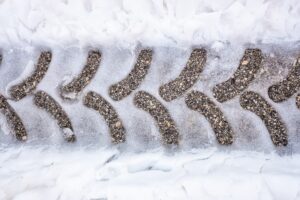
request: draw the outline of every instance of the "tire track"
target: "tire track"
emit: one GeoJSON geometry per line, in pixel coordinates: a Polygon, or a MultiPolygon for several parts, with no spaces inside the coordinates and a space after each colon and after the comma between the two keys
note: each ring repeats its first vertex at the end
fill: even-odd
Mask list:
{"type": "Polygon", "coordinates": [[[202,114],[209,121],[219,143],[223,145],[229,145],[233,143],[233,132],[231,127],[224,115],[223,113],[210,98],[203,93],[198,91],[191,91],[187,96],[185,100],[186,104],[189,108],[202,114]]]}
{"type": "Polygon", "coordinates": [[[62,130],[64,138],[67,142],[74,142],[76,141],[76,137],[74,133],[73,134],[73,129],[72,124],[69,118],[66,113],[58,103],[50,95],[43,91],[38,91],[34,96],[34,103],[37,107],[42,109],[46,111],[48,113],[55,119],[56,119],[59,126],[62,130]]]}
{"type": "Polygon", "coordinates": [[[268,94],[270,98],[271,99],[275,102],[282,102],[286,100],[296,93],[297,91],[300,87],[300,57],[298,57],[293,66],[293,67],[286,78],[282,81],[271,86],[268,90],[268,94]]]}
{"type": "Polygon", "coordinates": [[[236,70],[231,78],[224,82],[216,85],[213,89],[213,94],[216,99],[221,103],[229,100],[233,98],[238,95],[245,90],[254,79],[261,66],[262,60],[262,54],[260,49],[246,49],[242,58],[239,65],[238,69],[236,70]]]}
{"type": "Polygon", "coordinates": [[[242,94],[240,98],[240,103],[241,107],[256,114],[264,123],[269,132],[272,141],[274,145],[279,146],[285,146],[288,144],[288,140],[287,131],[285,124],[282,122],[281,118],[274,108],[260,95],[257,93],[251,91],[247,91],[242,94]]]}
{"type": "Polygon", "coordinates": [[[300,109],[300,93],[299,93],[296,98],[296,104],[299,109],[300,109]]]}
{"type": "Polygon", "coordinates": [[[19,84],[15,85],[10,88],[10,95],[12,99],[17,101],[20,100],[36,89],[37,86],[41,81],[44,77],[49,67],[52,58],[52,54],[50,51],[46,51],[41,53],[39,57],[38,62],[35,66],[35,70],[34,70],[33,74],[28,77],[22,82],[19,84]]]}
{"type": "Polygon", "coordinates": [[[179,135],[178,130],[173,119],[171,117],[167,109],[153,96],[147,92],[143,91],[140,91],[135,94],[134,99],[134,105],[139,108],[149,113],[155,120],[158,126],[163,139],[163,143],[168,145],[171,144],[176,144],[176,146],[179,142],[179,135]]]}
{"type": "Polygon", "coordinates": [[[15,111],[9,104],[7,100],[4,96],[0,94],[0,111],[4,114],[9,125],[13,132],[13,133],[19,141],[23,141],[27,140],[27,133],[23,123],[21,119],[15,111]]]}
{"type": "Polygon", "coordinates": [[[75,99],[78,94],[79,93],[89,84],[95,75],[99,67],[101,60],[101,55],[100,51],[94,50],[96,51],[89,51],[87,59],[86,64],[78,76],[77,76],[69,83],[61,87],[61,97],[64,99],[75,99]]]}
{"type": "Polygon", "coordinates": [[[84,105],[97,111],[102,116],[103,116],[110,130],[111,140],[112,138],[112,143],[120,143],[125,142],[126,138],[126,131],[123,125],[122,121],[116,111],[110,103],[101,96],[95,92],[91,91],[89,92],[88,92],[83,101],[84,105]]]}
{"type": "Polygon", "coordinates": [[[194,49],[191,54],[189,59],[187,62],[185,67],[181,72],[177,78],[163,85],[159,88],[159,93],[162,98],[166,101],[169,102],[181,96],[190,88],[197,82],[206,62],[207,57],[206,53],[207,54],[205,49],[194,49]]]}
{"type": "Polygon", "coordinates": [[[119,82],[109,87],[109,93],[110,97],[114,100],[117,101],[121,100],[131,94],[134,90],[138,88],[141,83],[144,79],[147,74],[151,64],[153,51],[149,49],[143,49],[139,54],[136,63],[131,71],[126,78],[119,82]]]}

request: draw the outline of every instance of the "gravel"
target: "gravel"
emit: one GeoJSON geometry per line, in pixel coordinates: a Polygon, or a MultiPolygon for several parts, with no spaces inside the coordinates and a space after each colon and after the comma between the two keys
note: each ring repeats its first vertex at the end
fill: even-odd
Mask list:
{"type": "Polygon", "coordinates": [[[260,95],[259,94],[252,91],[248,91],[244,93],[243,93],[240,98],[240,103],[241,107],[254,113],[261,118],[268,130],[271,137],[272,142],[277,146],[285,146],[288,144],[288,140],[287,131],[285,124],[282,122],[281,118],[274,108],[260,95]]]}
{"type": "Polygon", "coordinates": [[[65,140],[69,142],[74,142],[76,141],[76,137],[73,132],[73,128],[70,120],[66,113],[62,108],[50,95],[43,91],[38,91],[34,96],[34,104],[38,107],[45,110],[47,112],[53,117],[57,120],[59,126],[62,130],[63,131],[65,140]],[[71,131],[66,131],[66,130],[70,130],[71,131]]]}
{"type": "Polygon", "coordinates": [[[23,141],[27,140],[27,133],[23,123],[21,119],[15,111],[9,104],[4,96],[0,95],[0,110],[6,117],[7,121],[9,124],[14,134],[18,140],[23,141]]]}
{"type": "Polygon", "coordinates": [[[169,102],[181,96],[198,81],[201,72],[203,71],[204,65],[206,62],[206,50],[204,49],[194,49],[191,54],[189,59],[185,67],[181,72],[177,78],[173,80],[166,84],[162,85],[159,89],[159,93],[162,98],[166,101],[169,102]]]}
{"type": "Polygon", "coordinates": [[[109,87],[109,94],[112,99],[117,101],[121,100],[129,95],[136,89],[137,89],[146,76],[151,64],[153,51],[149,49],[143,49],[139,54],[136,62],[133,69],[131,71],[126,78],[119,82],[109,87]]]}
{"type": "Polygon", "coordinates": [[[296,93],[297,91],[300,87],[300,57],[298,57],[298,58],[293,65],[293,67],[286,78],[282,81],[271,86],[268,90],[269,97],[275,102],[282,102],[286,100],[296,93]]]}
{"type": "Polygon", "coordinates": [[[229,145],[233,143],[233,132],[231,127],[227,120],[222,112],[210,98],[203,93],[198,91],[192,91],[192,92],[188,94],[185,100],[187,106],[191,109],[200,112],[210,123],[215,133],[218,142],[223,145],[229,145]]]}
{"type": "Polygon", "coordinates": [[[28,77],[22,82],[19,84],[15,85],[10,88],[10,94],[12,99],[17,101],[20,100],[36,89],[37,86],[41,81],[44,77],[49,67],[52,57],[52,53],[49,51],[45,51],[47,52],[42,52],[39,57],[38,62],[35,67],[33,74],[28,77]]]}
{"type": "Polygon", "coordinates": [[[179,142],[179,135],[178,130],[173,119],[171,117],[167,109],[156,98],[147,92],[143,91],[140,91],[135,94],[134,99],[134,104],[139,108],[149,113],[156,121],[163,139],[163,143],[167,145],[176,144],[180,143],[179,142]]]}
{"type": "Polygon", "coordinates": [[[76,77],[69,83],[61,87],[61,94],[62,98],[67,99],[72,99],[69,94],[74,94],[76,95],[82,91],[91,81],[95,75],[99,67],[101,60],[101,55],[100,51],[96,51],[92,50],[94,51],[89,51],[87,60],[86,64],[80,74],[76,77]]]}
{"type": "Polygon", "coordinates": [[[244,53],[244,55],[240,61],[239,67],[237,69],[231,78],[224,82],[216,85],[213,89],[213,94],[216,99],[220,102],[224,102],[229,100],[233,98],[238,95],[245,90],[254,79],[261,66],[262,60],[262,54],[260,49],[246,49],[244,53]]]}
{"type": "Polygon", "coordinates": [[[112,139],[112,143],[120,143],[125,142],[126,138],[126,131],[123,125],[122,121],[119,117],[116,111],[110,103],[101,96],[95,92],[91,91],[84,97],[84,105],[97,111],[103,116],[107,124],[110,129],[111,139],[112,139]]]}

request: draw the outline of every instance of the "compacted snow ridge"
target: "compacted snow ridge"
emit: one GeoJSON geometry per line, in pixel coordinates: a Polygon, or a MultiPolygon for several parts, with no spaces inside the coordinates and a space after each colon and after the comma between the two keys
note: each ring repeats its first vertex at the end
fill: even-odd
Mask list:
{"type": "Polygon", "coordinates": [[[268,98],[267,90],[269,86],[281,80],[286,76],[296,57],[300,55],[300,0],[294,0],[105,0],[0,0],[0,53],[4,56],[0,67],[0,93],[9,98],[9,88],[18,83],[31,74],[40,52],[44,50],[52,50],[52,60],[46,75],[36,90],[44,90],[62,105],[72,122],[77,141],[73,144],[66,143],[56,122],[46,113],[34,106],[32,94],[18,102],[8,100],[12,107],[18,112],[28,132],[28,139],[25,143],[17,142],[12,136],[4,115],[0,114],[0,200],[136,200],[200,200],[228,199],[300,200],[300,110],[296,108],[295,97],[279,104],[268,100],[279,113],[288,128],[289,144],[285,147],[274,147],[267,130],[259,118],[253,114],[242,109],[237,98],[222,104],[216,102],[227,117],[235,133],[233,145],[226,147],[219,145],[209,124],[202,115],[186,108],[183,97],[167,103],[159,97],[158,87],[179,75],[186,62],[193,47],[204,47],[207,51],[207,62],[199,80],[192,88],[204,92],[213,99],[212,89],[216,84],[227,80],[236,69],[246,48],[260,48],[266,58],[263,63],[265,67],[248,89],[260,93],[263,97],[268,98]],[[156,125],[152,118],[144,112],[135,108],[133,104],[133,94],[118,102],[113,101],[107,93],[109,86],[123,79],[131,70],[139,49],[148,47],[153,49],[153,58],[149,72],[138,90],[145,90],[159,99],[170,112],[178,126],[181,137],[181,144],[176,150],[163,147],[156,125]],[[91,90],[100,94],[112,104],[122,119],[127,130],[125,143],[120,145],[111,145],[108,127],[99,114],[85,107],[82,102],[83,95],[91,90]],[[80,72],[86,61],[88,51],[95,48],[101,50],[102,58],[99,69],[91,83],[79,94],[77,101],[65,103],[57,92],[62,84],[67,83],[80,72]]]}

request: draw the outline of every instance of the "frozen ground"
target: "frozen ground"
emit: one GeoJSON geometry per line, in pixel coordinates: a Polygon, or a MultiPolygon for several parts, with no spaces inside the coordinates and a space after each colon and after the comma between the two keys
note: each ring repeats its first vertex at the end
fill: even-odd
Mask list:
{"type": "MultiPolygon", "coordinates": [[[[13,140],[1,114],[0,145],[0,199],[7,200],[63,200],[160,199],[164,200],[183,199],[276,199],[281,200],[300,199],[300,113],[292,99],[279,105],[272,103],[285,120],[289,129],[289,146],[283,149],[276,149],[272,144],[266,129],[258,118],[238,107],[238,98],[222,105],[222,109],[229,119],[236,134],[236,141],[232,147],[225,148],[217,145],[212,131],[207,121],[197,113],[186,110],[184,101],[180,99],[166,105],[179,126],[182,137],[182,144],[177,152],[169,152],[161,147],[155,123],[146,113],[133,108],[131,96],[118,103],[111,101],[126,124],[128,131],[127,140],[124,146],[116,147],[110,145],[108,130],[103,119],[83,106],[81,101],[71,104],[64,104],[64,108],[71,118],[78,140],[76,145],[69,145],[64,142],[55,121],[32,105],[32,97],[25,98],[20,102],[10,102],[19,113],[30,133],[28,142],[23,145],[13,140]]],[[[112,0],[108,1],[84,0],[0,0],[0,51],[3,55],[3,61],[0,67],[0,92],[7,96],[7,89],[32,71],[41,48],[51,48],[54,56],[48,73],[37,89],[44,89],[62,103],[56,89],[65,80],[69,80],[79,72],[86,59],[87,49],[91,47],[99,47],[104,55],[98,74],[85,91],[94,90],[110,100],[106,91],[110,85],[120,80],[130,71],[138,49],[142,46],[154,47],[155,53],[150,71],[140,89],[147,90],[158,98],[158,87],[178,74],[187,60],[192,46],[205,46],[208,51],[208,61],[199,81],[193,88],[207,93],[212,98],[211,90],[214,85],[228,78],[234,71],[246,47],[260,47],[268,59],[276,61],[274,66],[266,63],[261,74],[249,88],[261,93],[266,98],[268,86],[282,79],[300,51],[300,0],[273,1],[269,0],[183,0],[112,0]]]]}

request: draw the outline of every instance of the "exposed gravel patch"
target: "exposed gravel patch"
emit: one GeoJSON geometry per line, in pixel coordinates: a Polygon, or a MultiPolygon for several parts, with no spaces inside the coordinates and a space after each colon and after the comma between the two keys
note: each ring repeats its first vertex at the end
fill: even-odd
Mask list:
{"type": "Polygon", "coordinates": [[[191,54],[189,59],[185,67],[181,72],[177,78],[173,80],[166,84],[162,85],[159,89],[159,93],[162,98],[166,101],[169,102],[181,96],[190,88],[196,83],[199,78],[200,74],[203,70],[207,58],[206,51],[205,49],[194,49],[191,54]]]}
{"type": "Polygon", "coordinates": [[[14,135],[15,135],[18,140],[23,141],[27,140],[27,133],[23,123],[21,119],[12,107],[8,103],[6,98],[0,94],[0,110],[5,116],[9,125],[12,130],[14,135]]]}
{"type": "Polygon", "coordinates": [[[131,94],[134,90],[138,88],[141,83],[144,79],[147,74],[151,64],[153,51],[149,49],[143,49],[139,54],[136,63],[131,71],[126,78],[119,82],[109,87],[109,94],[112,99],[117,101],[121,100],[131,94]]]}
{"type": "Polygon", "coordinates": [[[123,125],[122,121],[119,117],[116,111],[110,103],[101,96],[95,92],[90,91],[84,98],[84,105],[97,111],[103,116],[107,124],[110,129],[111,139],[112,139],[112,143],[120,143],[125,142],[126,138],[126,131],[123,125]]]}
{"type": "Polygon", "coordinates": [[[229,100],[240,94],[240,93],[244,91],[255,78],[255,76],[259,70],[261,66],[262,60],[262,54],[260,49],[246,49],[244,54],[240,62],[239,66],[231,78],[224,82],[216,85],[213,89],[213,94],[216,99],[220,102],[224,102],[229,100]]]}
{"type": "Polygon", "coordinates": [[[28,77],[22,82],[19,84],[15,85],[10,88],[10,94],[12,98],[12,99],[17,101],[23,98],[36,89],[37,86],[41,81],[44,77],[49,67],[52,57],[52,53],[49,51],[45,51],[47,52],[42,52],[39,57],[38,62],[35,66],[35,70],[34,70],[33,74],[28,77]]]}
{"type": "Polygon", "coordinates": [[[58,103],[50,95],[43,91],[39,91],[35,94],[34,99],[34,104],[38,107],[45,110],[48,113],[54,118],[57,120],[59,126],[62,130],[64,135],[65,140],[69,142],[74,142],[76,141],[76,137],[74,133],[73,132],[73,128],[70,120],[66,113],[58,103]]]}
{"type": "Polygon", "coordinates": [[[185,100],[187,106],[191,109],[199,112],[210,122],[211,126],[215,133],[218,142],[223,145],[229,145],[233,143],[233,132],[231,127],[227,120],[222,112],[212,100],[207,96],[203,93],[198,91],[192,91],[192,92],[188,94],[185,100]]]}
{"type": "Polygon", "coordinates": [[[296,98],[296,104],[299,109],[300,109],[300,93],[299,93],[296,98]]]}
{"type": "Polygon", "coordinates": [[[284,80],[269,87],[268,92],[270,99],[271,99],[275,102],[282,102],[286,100],[296,93],[297,91],[300,87],[300,57],[298,57],[298,58],[293,65],[293,67],[286,78],[284,80]]]}
{"type": "Polygon", "coordinates": [[[100,51],[96,51],[92,50],[94,51],[89,51],[87,59],[86,64],[79,75],[74,78],[71,82],[61,87],[61,96],[65,99],[71,99],[75,98],[77,94],[81,92],[91,81],[95,75],[99,67],[101,60],[101,55],[100,51]]]}
{"type": "Polygon", "coordinates": [[[147,92],[143,91],[140,91],[135,94],[134,99],[134,103],[138,108],[142,109],[150,114],[156,121],[163,139],[163,143],[168,145],[171,144],[178,144],[179,142],[179,135],[178,130],[174,121],[171,117],[167,109],[156,98],[147,92]]]}
{"type": "Polygon", "coordinates": [[[285,146],[288,144],[288,140],[287,131],[285,124],[282,122],[281,118],[274,108],[260,95],[257,93],[251,91],[247,91],[242,94],[240,98],[240,103],[241,107],[254,113],[261,118],[269,132],[270,135],[273,143],[277,146],[285,146]]]}

